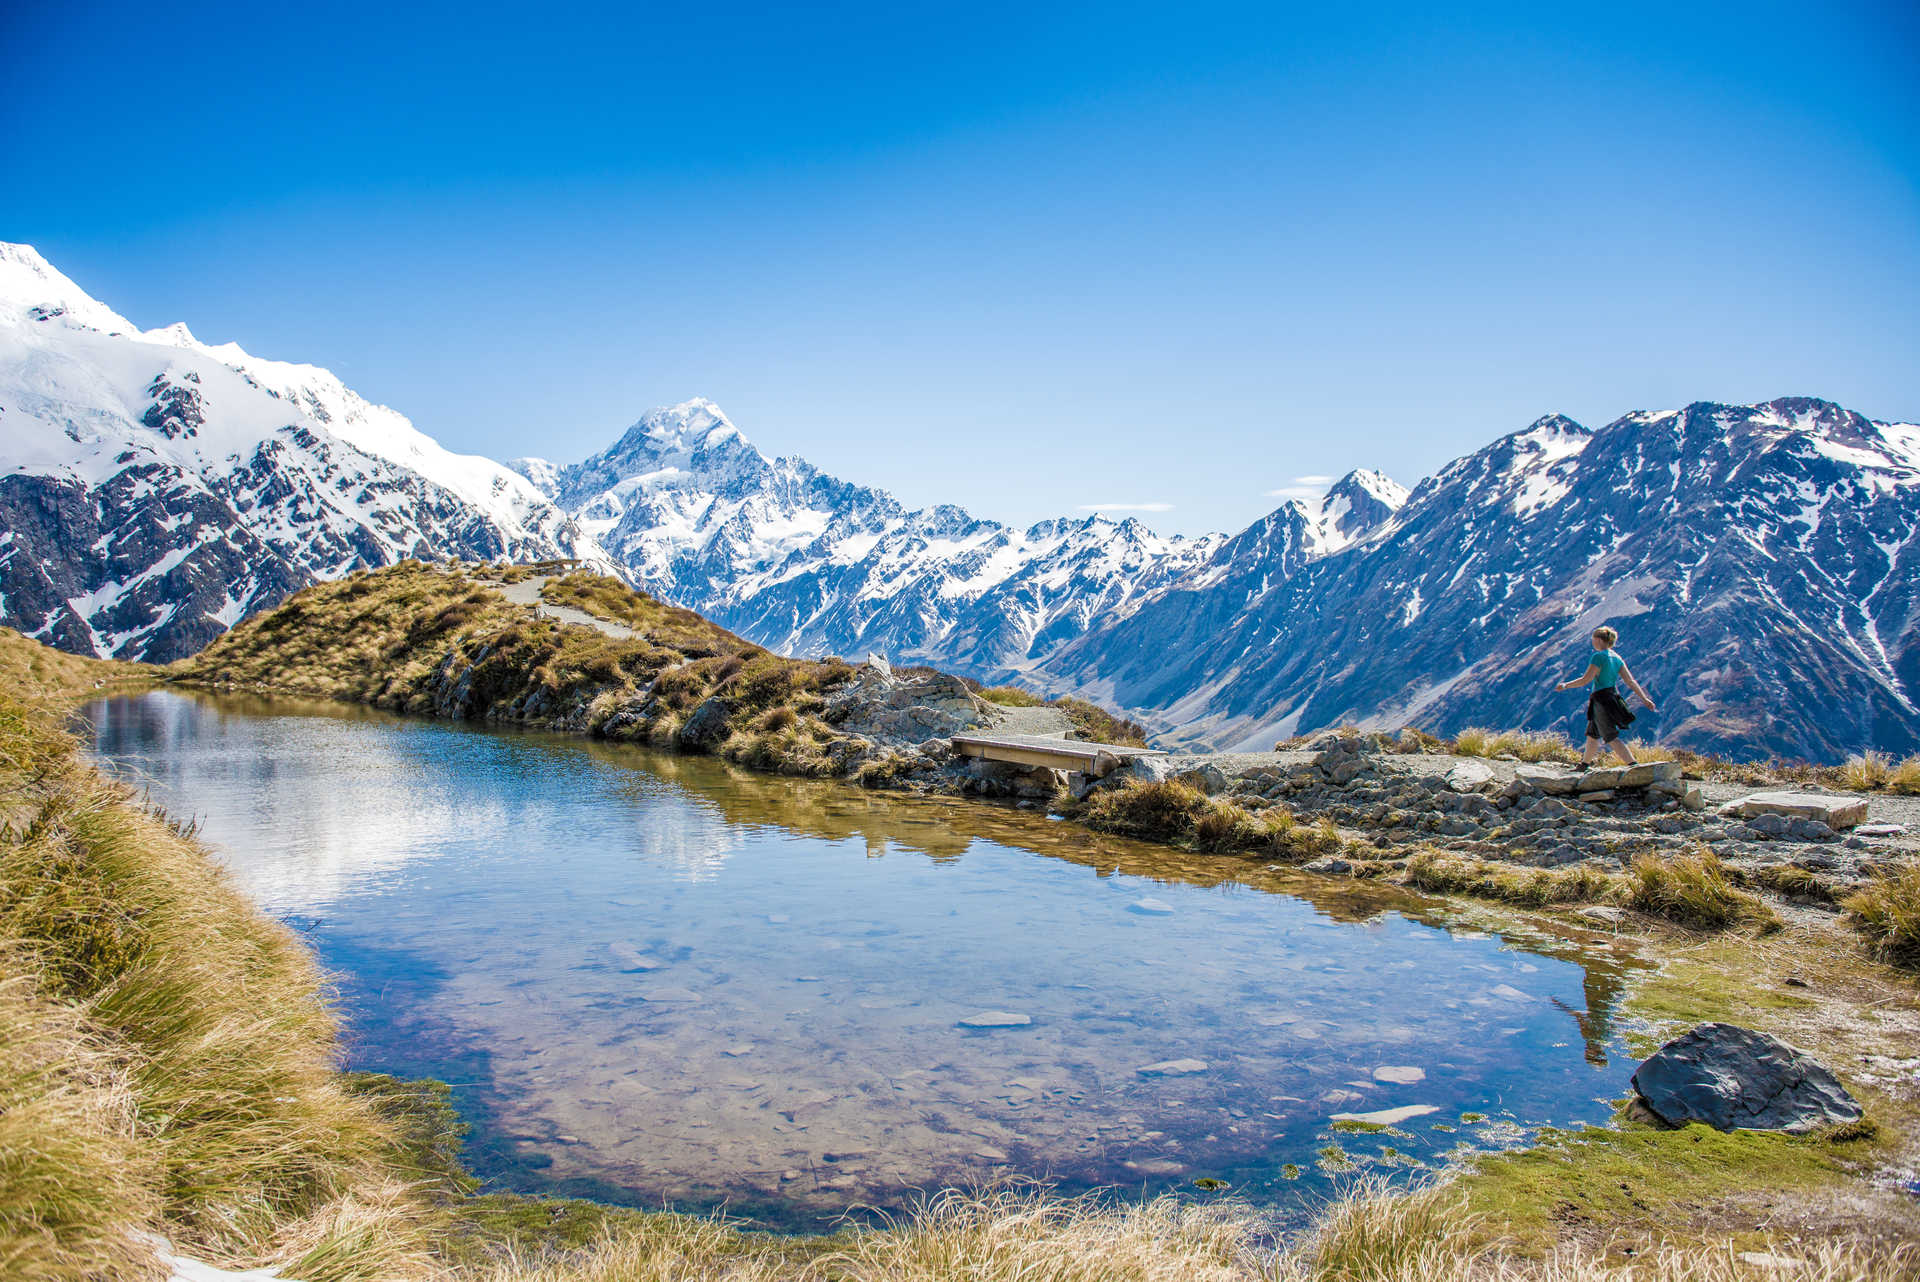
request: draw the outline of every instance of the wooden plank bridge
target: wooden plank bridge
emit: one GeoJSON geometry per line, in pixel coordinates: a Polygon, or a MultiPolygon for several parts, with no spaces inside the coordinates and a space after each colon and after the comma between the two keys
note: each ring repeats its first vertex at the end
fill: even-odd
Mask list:
{"type": "Polygon", "coordinates": [[[1090,778],[1100,778],[1135,760],[1146,757],[1168,755],[1161,751],[1137,746],[1080,741],[1039,735],[1009,735],[964,734],[951,737],[954,750],[963,755],[1035,768],[1048,768],[1081,773],[1090,778]]]}

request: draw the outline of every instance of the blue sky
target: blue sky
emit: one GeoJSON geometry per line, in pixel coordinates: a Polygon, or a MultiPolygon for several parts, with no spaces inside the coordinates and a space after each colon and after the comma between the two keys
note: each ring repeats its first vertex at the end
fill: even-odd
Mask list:
{"type": "Polygon", "coordinates": [[[709,395],[768,453],[799,453],[849,478],[1020,523],[1090,505],[1144,504],[1161,530],[1238,529],[1306,478],[1374,465],[1406,482],[1551,410],[1598,425],[1632,409],[1799,394],[1826,396],[1878,418],[1920,418],[1920,13],[1911,4],[1554,6],[994,5],[406,6],[117,5],[12,4],[1,19],[0,238],[32,242],[85,287],[144,326],[184,320],[204,339],[326,365],[457,449],[571,460],[601,447],[648,406],[709,395]]]}

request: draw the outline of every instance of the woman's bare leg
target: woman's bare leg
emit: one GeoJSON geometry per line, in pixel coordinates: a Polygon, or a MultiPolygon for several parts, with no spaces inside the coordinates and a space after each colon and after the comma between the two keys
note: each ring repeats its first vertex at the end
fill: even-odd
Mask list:
{"type": "Polygon", "coordinates": [[[1632,765],[1636,763],[1631,750],[1624,739],[1616,738],[1611,743],[1611,747],[1615,755],[1623,764],[1632,765]]]}
{"type": "Polygon", "coordinates": [[[1582,757],[1583,763],[1591,765],[1598,759],[1601,749],[1601,743],[1598,738],[1589,736],[1583,746],[1582,757]]]}

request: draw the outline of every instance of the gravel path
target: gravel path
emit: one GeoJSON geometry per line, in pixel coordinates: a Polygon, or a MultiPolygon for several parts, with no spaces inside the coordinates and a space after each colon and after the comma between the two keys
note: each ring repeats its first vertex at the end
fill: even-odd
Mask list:
{"type": "Polygon", "coordinates": [[[533,607],[540,616],[566,623],[590,626],[610,637],[625,639],[635,636],[634,630],[624,625],[599,618],[573,607],[549,604],[541,599],[541,590],[554,576],[529,576],[514,584],[491,584],[508,602],[533,607]]]}
{"type": "Polygon", "coordinates": [[[996,706],[996,716],[988,728],[1004,734],[1055,737],[1066,737],[1073,727],[1067,715],[1059,709],[1044,707],[1016,707],[996,706]]]}

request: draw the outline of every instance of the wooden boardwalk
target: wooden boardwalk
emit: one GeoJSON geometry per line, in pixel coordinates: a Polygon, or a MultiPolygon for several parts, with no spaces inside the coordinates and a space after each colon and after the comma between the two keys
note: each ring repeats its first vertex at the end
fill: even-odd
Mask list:
{"type": "Polygon", "coordinates": [[[1138,758],[1167,755],[1161,751],[1129,745],[1098,743],[1035,735],[961,734],[951,738],[953,749],[963,755],[1036,768],[1049,768],[1084,774],[1091,778],[1099,778],[1138,758]]]}

